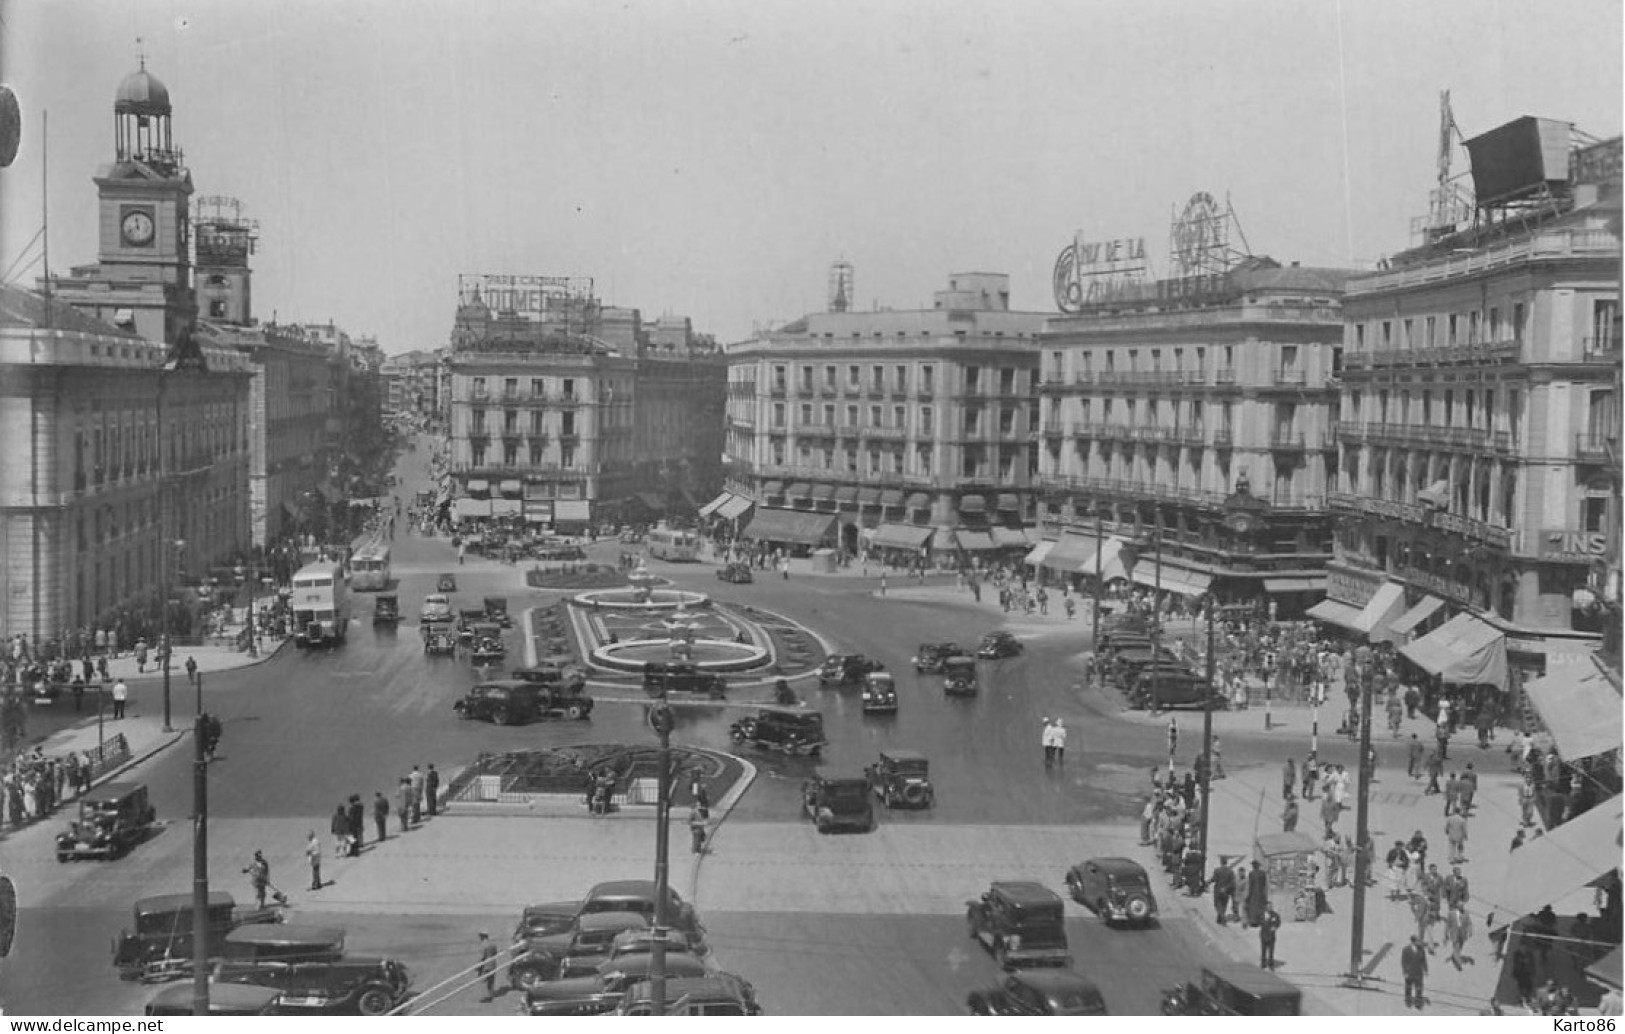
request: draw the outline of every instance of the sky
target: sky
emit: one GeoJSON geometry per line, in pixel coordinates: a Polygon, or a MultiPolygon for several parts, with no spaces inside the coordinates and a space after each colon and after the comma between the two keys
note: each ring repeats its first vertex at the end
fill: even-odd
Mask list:
{"type": "Polygon", "coordinates": [[[1440,90],[1450,89],[1457,123],[1468,138],[1524,114],[1561,119],[1598,138],[1622,133],[1621,4],[1616,0],[819,0],[0,0],[0,75],[19,95],[25,127],[17,161],[0,173],[0,272],[30,287],[42,269],[35,237],[48,194],[51,269],[96,261],[95,170],[113,157],[113,95],[142,55],[174,100],[173,130],[199,194],[236,197],[260,227],[253,267],[255,316],[287,322],[333,322],[396,353],[447,344],[460,272],[590,277],[605,303],[686,316],[726,343],[825,306],[829,266],[840,259],[855,266],[855,308],[925,308],[953,271],[1007,272],[1015,309],[1054,311],[1049,277],[1058,251],[1072,241],[1143,237],[1156,275],[1169,275],[1168,224],[1197,191],[1228,199],[1251,251],[1286,262],[1364,268],[1410,244],[1410,219],[1425,212],[1435,173],[1440,90]],[[42,173],[44,112],[49,112],[49,176],[42,173]]]}

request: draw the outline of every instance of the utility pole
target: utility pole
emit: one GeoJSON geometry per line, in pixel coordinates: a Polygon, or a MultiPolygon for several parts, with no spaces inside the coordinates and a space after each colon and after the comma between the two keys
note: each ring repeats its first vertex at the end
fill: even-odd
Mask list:
{"type": "Polygon", "coordinates": [[[1360,750],[1356,815],[1354,883],[1351,935],[1349,982],[1357,986],[1363,986],[1365,979],[1363,971],[1365,910],[1367,885],[1371,860],[1367,849],[1371,771],[1371,746],[1372,670],[1368,665],[1361,673],[1360,736],[1360,750]]]}
{"type": "Polygon", "coordinates": [[[209,982],[209,943],[208,908],[209,890],[207,860],[207,759],[205,749],[204,717],[200,712],[194,719],[194,747],[193,884],[192,907],[193,941],[193,1016],[208,1016],[210,1011],[209,982]]]}
{"type": "Polygon", "coordinates": [[[659,736],[656,819],[655,904],[649,975],[651,1011],[656,1016],[664,1016],[666,1003],[666,939],[668,931],[669,843],[669,827],[671,784],[670,761],[670,737],[675,721],[663,690],[650,714],[650,723],[659,736]]]}
{"type": "Polygon", "coordinates": [[[1099,669],[1099,644],[1102,591],[1104,579],[1101,569],[1103,545],[1103,518],[1102,511],[1097,503],[1095,511],[1095,534],[1096,540],[1094,597],[1092,611],[1092,633],[1091,650],[1096,653],[1096,668],[1099,669]]]}
{"type": "Polygon", "coordinates": [[[1218,603],[1210,594],[1207,601],[1207,642],[1206,677],[1208,698],[1203,705],[1203,746],[1200,787],[1201,810],[1199,817],[1198,848],[1205,866],[1208,856],[1208,842],[1212,769],[1212,720],[1213,702],[1212,697],[1215,687],[1215,612],[1218,603]]]}
{"type": "MultiPolygon", "coordinates": [[[[1162,608],[1160,600],[1162,561],[1162,538],[1161,515],[1159,510],[1155,535],[1155,554],[1153,611],[1151,627],[1151,661],[1149,665],[1149,706],[1153,714],[1161,713],[1158,698],[1158,688],[1159,648],[1161,640],[1161,622],[1162,608]]],[[[1173,759],[1171,754],[1170,759],[1170,771],[1172,771],[1173,759]]]]}

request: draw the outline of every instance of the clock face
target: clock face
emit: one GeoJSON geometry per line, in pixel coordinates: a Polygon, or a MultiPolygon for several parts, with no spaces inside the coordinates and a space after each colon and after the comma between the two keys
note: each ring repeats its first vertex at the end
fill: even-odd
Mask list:
{"type": "Polygon", "coordinates": [[[146,245],[152,243],[155,227],[151,214],[145,211],[137,210],[126,213],[121,224],[121,231],[125,242],[134,245],[146,245]]]}

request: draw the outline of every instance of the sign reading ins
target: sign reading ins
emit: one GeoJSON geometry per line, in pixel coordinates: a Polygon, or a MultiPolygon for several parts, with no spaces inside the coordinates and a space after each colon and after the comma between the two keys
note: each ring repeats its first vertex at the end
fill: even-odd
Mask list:
{"type": "Polygon", "coordinates": [[[576,309],[593,299],[593,279],[589,278],[491,274],[460,274],[458,278],[459,304],[468,304],[478,300],[495,312],[510,313],[540,319],[545,313],[576,309]]]}
{"type": "Polygon", "coordinates": [[[1590,563],[1605,555],[1607,547],[1607,538],[1604,532],[1589,532],[1561,529],[1542,529],[1539,540],[1539,555],[1541,559],[1581,563],[1590,563]]]}
{"type": "Polygon", "coordinates": [[[1079,235],[1057,257],[1053,275],[1053,288],[1056,305],[1064,312],[1077,312],[1087,305],[1109,300],[1128,286],[1141,283],[1147,270],[1144,237],[1087,242],[1079,235]]]}

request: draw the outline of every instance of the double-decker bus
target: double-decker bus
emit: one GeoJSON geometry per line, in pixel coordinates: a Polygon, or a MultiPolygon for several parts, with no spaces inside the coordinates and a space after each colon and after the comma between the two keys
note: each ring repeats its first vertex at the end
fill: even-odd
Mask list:
{"type": "Polygon", "coordinates": [[[292,585],[291,603],[297,646],[304,647],[341,644],[346,636],[349,617],[349,598],[341,564],[331,561],[308,564],[295,573],[292,585]]]}
{"type": "Polygon", "coordinates": [[[650,556],[659,559],[684,562],[698,561],[700,555],[701,539],[697,532],[658,527],[647,532],[645,542],[650,556]]]}
{"type": "Polygon", "coordinates": [[[391,550],[389,544],[382,542],[373,542],[356,551],[350,559],[350,587],[357,591],[379,591],[388,589],[391,581],[391,550]]]}

